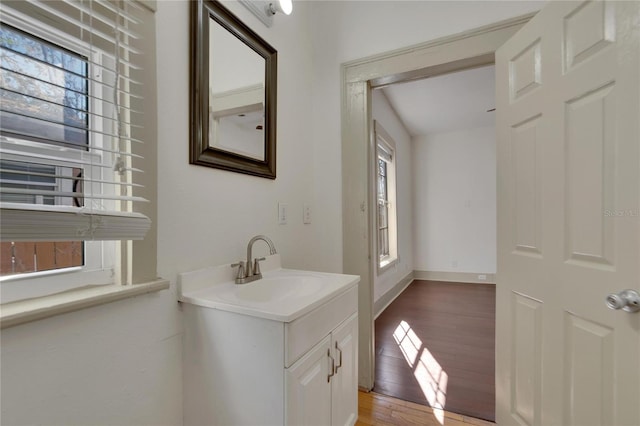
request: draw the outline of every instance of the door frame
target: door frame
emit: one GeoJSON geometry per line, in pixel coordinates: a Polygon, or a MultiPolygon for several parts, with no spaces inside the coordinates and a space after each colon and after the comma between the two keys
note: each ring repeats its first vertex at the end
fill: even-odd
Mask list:
{"type": "Polygon", "coordinates": [[[493,64],[495,60],[495,51],[536,14],[531,13],[461,33],[412,46],[341,64],[342,175],[343,247],[343,272],[360,276],[358,303],[359,307],[358,378],[359,388],[369,391],[373,389],[375,365],[373,278],[375,273],[375,250],[372,226],[375,222],[375,197],[373,193],[375,144],[371,111],[371,89],[395,83],[420,79],[452,72],[493,64]]]}

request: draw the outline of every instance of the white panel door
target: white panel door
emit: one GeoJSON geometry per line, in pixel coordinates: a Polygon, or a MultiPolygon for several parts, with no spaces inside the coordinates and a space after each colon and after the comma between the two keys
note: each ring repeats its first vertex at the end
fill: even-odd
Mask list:
{"type": "Polygon", "coordinates": [[[498,240],[496,377],[497,423],[501,425],[640,425],[640,314],[608,309],[604,297],[628,288],[640,291],[640,66],[640,1],[548,2],[542,10],[496,53],[498,160],[498,240]]]}
{"type": "Polygon", "coordinates": [[[355,424],[358,416],[358,352],[358,315],[354,314],[332,332],[332,340],[331,344],[335,361],[335,375],[331,378],[332,396],[332,425],[339,426],[350,426],[355,424]]]}
{"type": "Polygon", "coordinates": [[[285,402],[286,424],[293,426],[325,426],[331,424],[331,396],[330,371],[336,365],[331,356],[331,337],[327,336],[323,340],[289,368],[285,370],[285,402]]]}

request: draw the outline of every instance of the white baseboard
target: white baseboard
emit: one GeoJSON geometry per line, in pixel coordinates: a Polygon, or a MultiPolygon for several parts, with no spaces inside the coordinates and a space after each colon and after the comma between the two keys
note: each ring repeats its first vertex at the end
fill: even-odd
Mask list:
{"type": "Polygon", "coordinates": [[[429,271],[414,271],[414,279],[419,280],[445,281],[448,282],[472,283],[495,284],[495,274],[487,273],[477,273],[455,272],[429,271]],[[478,277],[483,275],[487,278],[484,281],[478,277]]]}
{"type": "Polygon", "coordinates": [[[412,271],[403,278],[387,292],[374,302],[374,319],[378,317],[406,288],[414,279],[414,271],[412,271]]]}

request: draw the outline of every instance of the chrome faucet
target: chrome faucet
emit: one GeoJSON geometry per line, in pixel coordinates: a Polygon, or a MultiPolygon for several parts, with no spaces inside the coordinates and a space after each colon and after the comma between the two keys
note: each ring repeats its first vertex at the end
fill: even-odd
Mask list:
{"type": "Polygon", "coordinates": [[[251,282],[262,278],[262,276],[259,265],[260,261],[265,260],[265,257],[252,259],[252,251],[253,245],[256,241],[261,240],[265,241],[269,245],[270,255],[273,255],[277,253],[275,246],[271,239],[263,235],[258,235],[251,238],[247,246],[247,256],[246,263],[242,261],[231,265],[233,267],[238,267],[238,272],[235,280],[236,284],[242,284],[251,282]]]}

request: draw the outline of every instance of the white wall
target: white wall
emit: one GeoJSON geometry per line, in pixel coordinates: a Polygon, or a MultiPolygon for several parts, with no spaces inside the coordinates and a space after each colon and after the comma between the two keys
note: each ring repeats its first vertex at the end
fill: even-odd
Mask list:
{"type": "MultiPolygon", "coordinates": [[[[158,44],[163,47],[158,53],[159,109],[159,220],[162,225],[159,234],[159,275],[174,281],[178,273],[211,265],[227,263],[245,258],[247,240],[257,234],[266,234],[272,238],[286,266],[291,267],[338,271],[341,267],[340,259],[334,250],[318,250],[315,246],[315,228],[333,231],[340,222],[317,213],[316,208],[323,201],[315,199],[313,169],[315,163],[313,146],[310,142],[312,97],[311,92],[312,68],[310,42],[306,33],[309,3],[297,2],[295,13],[289,17],[275,16],[275,26],[267,28],[241,5],[234,2],[224,2],[227,7],[275,48],[278,54],[277,180],[272,180],[189,164],[189,59],[188,2],[168,1],[159,3],[159,25],[158,44]],[[277,202],[288,203],[288,225],[277,225],[277,202]],[[312,225],[303,225],[302,210],[304,202],[312,205],[312,225]]],[[[258,253],[267,253],[266,245],[259,243],[255,246],[258,253]]],[[[341,242],[337,241],[333,245],[339,248],[341,242]]]]}
{"type": "Polygon", "coordinates": [[[414,138],[413,152],[414,190],[414,269],[421,271],[496,273],[496,161],[495,130],[493,126],[423,136],[414,138]]]}
{"type": "Polygon", "coordinates": [[[181,367],[182,333],[175,295],[166,291],[137,297],[2,330],[1,389],[1,424],[6,425],[160,425],[179,425],[182,421],[182,371],[181,367]]]}
{"type": "Polygon", "coordinates": [[[381,90],[374,90],[372,101],[372,117],[379,122],[396,143],[396,195],[398,235],[398,263],[378,275],[374,273],[374,303],[413,270],[413,231],[412,222],[413,206],[411,144],[411,137],[398,117],[384,94],[381,90]]]}

